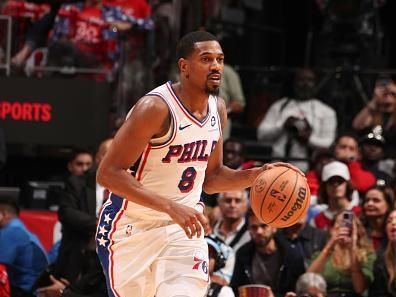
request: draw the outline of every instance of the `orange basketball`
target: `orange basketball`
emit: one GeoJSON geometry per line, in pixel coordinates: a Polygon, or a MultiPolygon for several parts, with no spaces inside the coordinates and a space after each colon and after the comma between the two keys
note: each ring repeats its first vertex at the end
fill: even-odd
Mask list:
{"type": "Polygon", "coordinates": [[[270,225],[277,228],[282,228],[290,226],[296,223],[308,210],[310,202],[310,190],[304,177],[298,172],[290,168],[283,166],[277,166],[263,172],[257,177],[252,186],[250,192],[250,199],[251,207],[256,216],[266,224],[270,225]]]}

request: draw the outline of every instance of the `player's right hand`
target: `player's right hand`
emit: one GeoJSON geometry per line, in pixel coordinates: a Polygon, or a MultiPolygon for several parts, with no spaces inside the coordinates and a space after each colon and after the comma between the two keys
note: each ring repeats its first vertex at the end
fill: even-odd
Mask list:
{"type": "Polygon", "coordinates": [[[203,231],[205,235],[209,233],[210,228],[209,227],[209,223],[206,217],[201,213],[195,209],[178,203],[174,202],[167,213],[172,219],[176,223],[182,227],[186,234],[189,239],[195,236],[200,237],[203,231]]]}

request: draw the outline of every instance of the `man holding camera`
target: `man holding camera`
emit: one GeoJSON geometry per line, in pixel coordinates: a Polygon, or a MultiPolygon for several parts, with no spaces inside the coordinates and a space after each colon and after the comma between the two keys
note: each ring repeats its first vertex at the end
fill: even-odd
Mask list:
{"type": "Polygon", "coordinates": [[[315,80],[315,75],[311,69],[302,69],[296,72],[293,85],[294,98],[285,97],[272,104],[258,128],[257,133],[258,140],[266,143],[272,146],[272,156],[276,158],[285,158],[289,160],[303,171],[307,171],[308,165],[307,159],[312,149],[319,148],[326,148],[330,146],[334,140],[336,132],[337,123],[336,114],[332,108],[320,101],[314,98],[315,80]]]}

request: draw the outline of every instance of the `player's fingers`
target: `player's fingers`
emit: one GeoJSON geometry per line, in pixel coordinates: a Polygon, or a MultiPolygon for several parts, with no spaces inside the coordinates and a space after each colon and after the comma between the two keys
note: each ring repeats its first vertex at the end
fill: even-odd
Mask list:
{"type": "Polygon", "coordinates": [[[305,177],[305,175],[300,169],[293,165],[289,163],[281,162],[274,162],[276,163],[271,163],[275,166],[284,166],[294,170],[298,172],[303,176],[305,177]]]}
{"type": "Polygon", "coordinates": [[[191,221],[187,221],[186,224],[186,228],[184,229],[188,232],[186,232],[187,236],[191,239],[195,234],[196,233],[196,229],[194,225],[191,221]]]}
{"type": "Polygon", "coordinates": [[[197,216],[198,219],[204,231],[205,236],[206,235],[209,234],[210,230],[209,222],[206,216],[200,213],[197,216]]]}

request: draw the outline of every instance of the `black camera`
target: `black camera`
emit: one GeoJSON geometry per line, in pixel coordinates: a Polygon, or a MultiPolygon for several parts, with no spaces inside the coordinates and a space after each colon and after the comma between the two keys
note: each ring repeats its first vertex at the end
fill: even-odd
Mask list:
{"type": "Polygon", "coordinates": [[[304,131],[311,129],[311,127],[307,120],[305,118],[303,119],[297,119],[292,122],[288,128],[290,134],[297,134],[304,131]]]}

